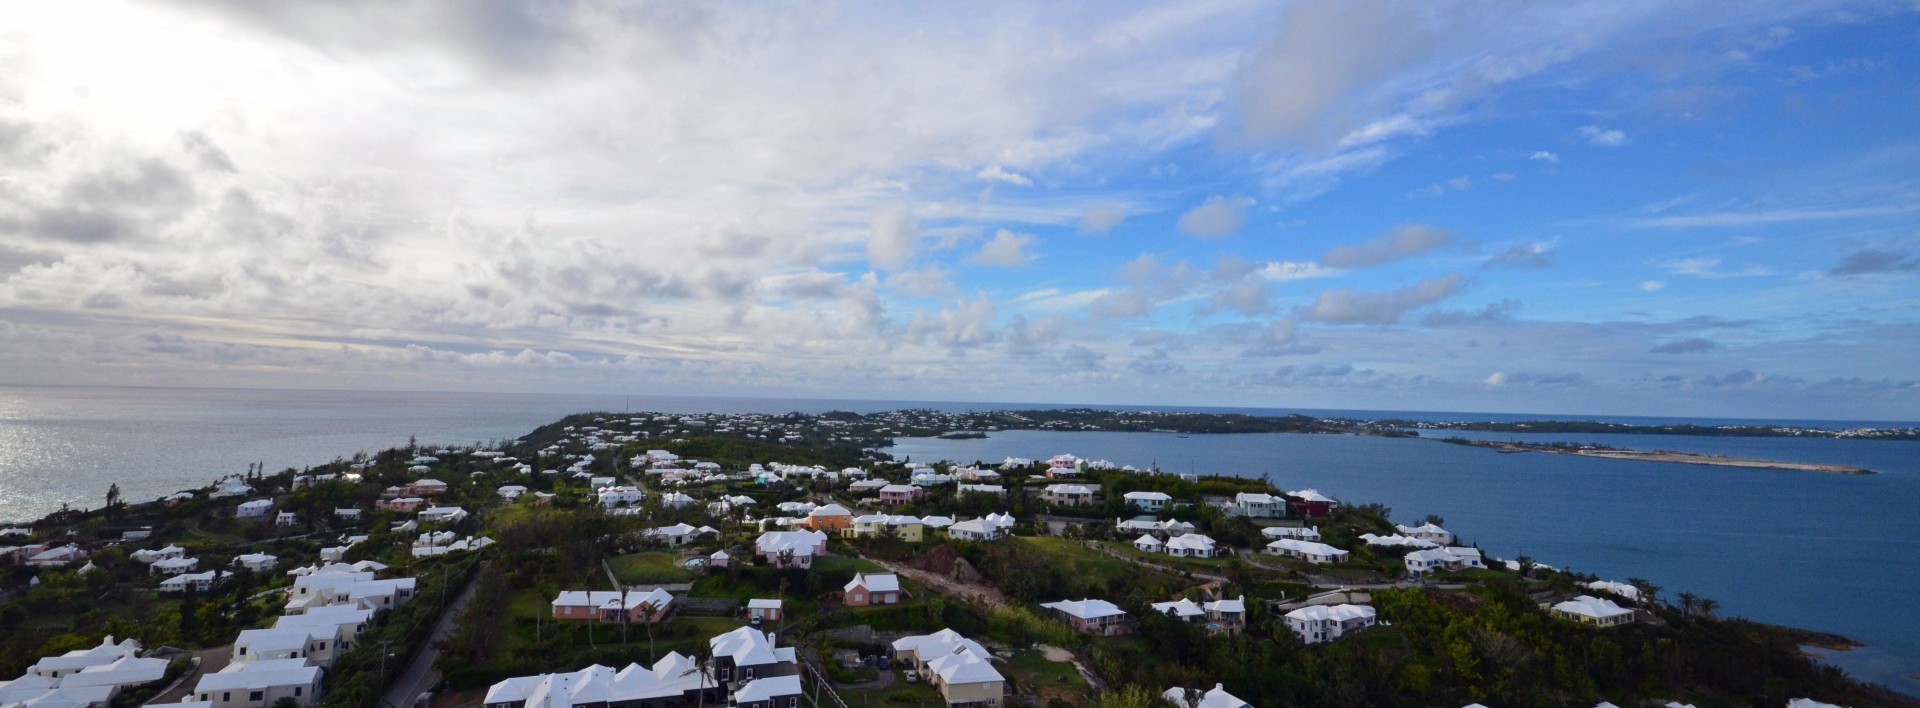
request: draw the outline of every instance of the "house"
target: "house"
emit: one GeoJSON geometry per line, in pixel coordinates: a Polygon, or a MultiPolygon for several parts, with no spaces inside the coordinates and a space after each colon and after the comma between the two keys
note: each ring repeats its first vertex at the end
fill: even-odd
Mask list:
{"type": "Polygon", "coordinates": [[[1377,534],[1367,533],[1358,537],[1370,546],[1391,547],[1409,547],[1417,549],[1434,548],[1438,545],[1426,540],[1399,534],[1382,536],[1377,534]]]}
{"type": "Polygon", "coordinates": [[[614,508],[638,505],[644,502],[647,494],[638,487],[630,486],[614,486],[598,489],[597,494],[598,503],[604,508],[614,508]]]}
{"type": "Polygon", "coordinates": [[[182,557],[159,560],[151,564],[149,570],[149,575],[176,575],[196,570],[198,562],[196,558],[182,557]]]}
{"type": "Polygon", "coordinates": [[[756,539],[756,551],[768,564],[778,567],[810,568],[813,557],[825,553],[826,533],[819,531],[778,531],[764,533],[756,539]]]}
{"type": "Polygon", "coordinates": [[[1071,454],[1060,454],[1049,459],[1046,476],[1050,478],[1063,478],[1078,477],[1085,468],[1084,461],[1071,454]]]}
{"type": "Polygon", "coordinates": [[[1172,502],[1171,496],[1162,492],[1142,491],[1126,492],[1123,496],[1127,503],[1145,512],[1156,512],[1162,510],[1172,502]]]}
{"type": "Polygon", "coordinates": [[[868,479],[864,480],[856,481],[849,485],[849,491],[855,494],[875,493],[886,487],[895,486],[884,480],[879,480],[868,479]]]}
{"type": "Polygon", "coordinates": [[[221,581],[231,577],[231,571],[210,570],[197,573],[185,573],[166,578],[159,583],[157,591],[162,594],[173,594],[182,593],[190,589],[196,592],[206,592],[210,590],[221,581]]]}
{"type": "Polygon", "coordinates": [[[214,708],[252,708],[270,706],[285,698],[292,699],[295,705],[305,706],[317,703],[321,686],[322,668],[307,663],[305,659],[280,659],[233,663],[216,673],[202,675],[192,694],[193,700],[206,702],[214,708]]]}
{"type": "Polygon", "coordinates": [[[25,562],[28,566],[43,567],[62,567],[87,558],[88,554],[75,545],[62,546],[64,547],[49,548],[39,551],[28,556],[25,562]]]}
{"type": "Polygon", "coordinates": [[[783,617],[783,601],[779,599],[762,599],[757,598],[748,600],[747,609],[750,620],[756,620],[762,623],[778,623],[783,617]]]}
{"type": "Polygon", "coordinates": [[[936,531],[950,528],[955,522],[954,518],[934,515],[929,515],[921,518],[921,522],[926,531],[936,531]]]}
{"type": "Polygon", "coordinates": [[[273,660],[300,659],[316,666],[328,667],[339,650],[341,628],[337,625],[294,625],[283,627],[242,630],[233,644],[232,663],[273,660]]]}
{"type": "Polygon", "coordinates": [[[1228,514],[1253,518],[1281,517],[1285,515],[1287,507],[1286,498],[1265,493],[1241,492],[1236,494],[1227,507],[1228,514]]]}
{"type": "Polygon", "coordinates": [[[904,515],[893,515],[885,517],[883,521],[883,528],[899,540],[911,543],[920,543],[924,538],[924,532],[925,526],[920,518],[904,515]]]}
{"type": "Polygon", "coordinates": [[[898,576],[893,574],[875,574],[859,573],[843,587],[843,605],[851,607],[861,607],[879,605],[891,605],[900,603],[902,591],[898,576]]]}
{"type": "Polygon", "coordinates": [[[798,674],[766,677],[751,680],[741,685],[734,691],[729,703],[729,708],[798,708],[802,694],[801,681],[798,674]]]}
{"type": "Polygon", "coordinates": [[[1332,514],[1339,506],[1339,502],[1312,489],[1307,489],[1293,492],[1288,492],[1284,495],[1290,509],[1307,518],[1323,518],[1332,514]]]}
{"type": "Polygon", "coordinates": [[[1167,541],[1165,545],[1165,550],[1167,554],[1179,557],[1187,557],[1210,558],[1216,555],[1216,542],[1208,536],[1195,533],[1190,533],[1174,537],[1167,541]]]}
{"type": "Polygon", "coordinates": [[[148,539],[151,535],[151,527],[140,528],[124,531],[121,536],[122,542],[148,539]]]}
{"type": "Polygon", "coordinates": [[[730,691],[738,688],[740,683],[777,676],[797,675],[798,671],[793,648],[775,648],[772,635],[750,627],[743,627],[715,637],[709,641],[715,678],[722,687],[730,691]]]}
{"type": "Polygon", "coordinates": [[[1585,595],[1581,595],[1569,600],[1554,604],[1550,609],[1550,614],[1556,617],[1570,620],[1598,627],[1611,627],[1630,623],[1634,621],[1634,610],[1623,608],[1609,600],[1585,595]]]}
{"type": "Polygon", "coordinates": [[[1268,538],[1278,539],[1291,538],[1309,541],[1320,541],[1322,537],[1317,528],[1306,526],[1293,527],[1285,526],[1270,526],[1261,529],[1262,535],[1268,538]]]}
{"type": "Polygon", "coordinates": [[[416,518],[423,523],[454,523],[465,519],[469,515],[462,507],[440,507],[436,506],[419,511],[416,518]]]}
{"type": "Polygon", "coordinates": [[[1133,542],[1135,547],[1141,551],[1156,554],[1165,552],[1165,544],[1156,537],[1150,534],[1144,534],[1133,542]]]}
{"type": "MultiPolygon", "coordinates": [[[[1224,690],[1223,684],[1216,683],[1215,687],[1201,694],[1196,708],[1251,708],[1250,704],[1236,697],[1224,690]]],[[[1195,704],[1189,702],[1188,689],[1180,687],[1173,687],[1162,693],[1162,698],[1181,708],[1194,708],[1195,704]]]]}
{"type": "Polygon", "coordinates": [[[1174,601],[1151,603],[1151,607],[1156,613],[1191,623],[1203,623],[1206,619],[1206,613],[1200,604],[1185,598],[1174,601]]]}
{"type": "Polygon", "coordinates": [[[994,496],[1005,496],[1006,490],[1003,486],[990,484],[963,484],[957,485],[957,494],[980,494],[994,496]]]}
{"type": "Polygon", "coordinates": [[[690,542],[698,530],[697,528],[682,522],[673,525],[648,529],[642,532],[643,537],[661,541],[670,547],[678,547],[690,542]]]}
{"type": "Polygon", "coordinates": [[[963,636],[951,629],[944,629],[933,634],[908,636],[892,642],[893,659],[929,681],[941,694],[949,706],[998,706],[1004,701],[1007,681],[991,665],[992,655],[979,643],[963,636]]]}
{"type": "Polygon", "coordinates": [[[375,510],[403,513],[412,513],[425,503],[424,498],[414,497],[402,497],[391,499],[383,499],[375,502],[375,510]]]}
{"type": "Polygon", "coordinates": [[[92,648],[71,650],[58,657],[43,657],[28,668],[27,675],[57,679],[78,673],[86,668],[104,665],[126,658],[137,657],[143,647],[139,641],[128,638],[115,643],[113,635],[107,635],[100,644],[92,648]]]}
{"type": "Polygon", "coordinates": [[[250,495],[253,490],[244,480],[237,476],[231,476],[220,479],[216,484],[214,491],[210,494],[210,498],[220,498],[250,495]]]}
{"type": "Polygon", "coordinates": [[[1098,599],[1084,599],[1076,601],[1070,600],[1044,603],[1040,606],[1057,612],[1079,631],[1101,636],[1112,636],[1131,633],[1132,629],[1130,617],[1111,602],[1098,599]]]}
{"type": "Polygon", "coordinates": [[[242,554],[234,558],[233,565],[255,572],[262,572],[273,569],[277,563],[277,559],[274,555],[259,553],[242,554]]]}
{"type": "Polygon", "coordinates": [[[1585,584],[1586,587],[1597,592],[1608,593],[1636,603],[1640,601],[1640,592],[1639,588],[1630,584],[1601,580],[1597,580],[1585,584]]]}
{"type": "Polygon", "coordinates": [[[668,508],[681,508],[695,504],[696,500],[690,496],[680,492],[669,492],[662,495],[660,499],[660,506],[668,508]]]}
{"type": "Polygon", "coordinates": [[[160,549],[147,549],[137,550],[128,555],[131,559],[142,563],[151,564],[159,560],[184,557],[185,549],[178,546],[170,544],[160,549]]]}
{"type": "Polygon", "coordinates": [[[847,528],[841,530],[840,535],[844,537],[876,537],[884,526],[887,516],[882,514],[863,514],[854,517],[847,528]]]}
{"type": "Polygon", "coordinates": [[[947,527],[947,534],[950,539],[973,541],[988,541],[1000,539],[1009,534],[1012,526],[1011,516],[1003,517],[991,514],[989,516],[978,519],[957,522],[947,527]]]}
{"type": "Polygon", "coordinates": [[[245,502],[236,506],[236,516],[240,518],[262,518],[272,509],[274,503],[270,500],[263,499],[245,502]]]}
{"type": "Polygon", "coordinates": [[[836,532],[847,527],[851,523],[853,516],[850,510],[836,503],[830,503],[817,507],[808,514],[806,522],[807,527],[815,531],[836,532]]]}
{"type": "Polygon", "coordinates": [[[708,566],[714,568],[725,568],[730,566],[731,556],[724,549],[716,551],[707,557],[708,566]]]}
{"type": "Polygon", "coordinates": [[[338,519],[346,521],[357,521],[361,519],[361,510],[357,508],[336,508],[333,515],[338,519]]]}
{"type": "Polygon", "coordinates": [[[298,522],[296,513],[291,511],[281,511],[276,515],[275,524],[278,527],[291,527],[297,525],[298,522]]]}
{"type": "Polygon", "coordinates": [[[1267,544],[1266,549],[1270,554],[1296,558],[1318,564],[1344,562],[1350,554],[1344,550],[1322,543],[1289,539],[1279,539],[1267,544]]]}
{"type": "Polygon", "coordinates": [[[550,605],[551,618],[562,621],[597,621],[603,623],[653,623],[663,621],[676,607],[675,598],[663,589],[656,588],[650,591],[631,590],[627,591],[562,591],[550,605]]]}
{"type": "Polygon", "coordinates": [[[331,652],[336,656],[352,648],[359,634],[373,619],[376,611],[347,605],[333,605],[312,608],[302,615],[287,615],[276,618],[275,629],[300,628],[334,628],[338,630],[335,649],[331,652]]]}
{"type": "Polygon", "coordinates": [[[430,478],[423,478],[407,484],[394,487],[389,487],[386,491],[396,496],[413,496],[424,497],[444,494],[448,489],[447,482],[430,478]]]}
{"type": "Polygon", "coordinates": [[[617,672],[609,667],[596,665],[574,672],[510,678],[490,686],[483,700],[484,708],[557,708],[577,706],[670,706],[703,704],[723,708],[726,702],[724,690],[709,672],[701,671],[692,658],[676,652],[670,652],[649,668],[634,663],[617,672]]]}
{"type": "Polygon", "coordinates": [[[1337,605],[1313,605],[1294,610],[1284,615],[1287,626],[1304,642],[1310,644],[1329,642],[1355,631],[1373,626],[1376,618],[1375,608],[1361,605],[1341,604],[1337,605]]]}
{"type": "Polygon", "coordinates": [[[1479,549],[1468,547],[1447,547],[1415,551],[1407,554],[1403,560],[1411,578],[1419,578],[1428,573],[1440,571],[1452,571],[1485,567],[1479,549]]]}
{"type": "Polygon", "coordinates": [[[1096,491],[1095,487],[1077,484],[1050,484],[1043,489],[1041,496],[1043,502],[1054,505],[1076,507],[1093,505],[1096,491]]]}
{"type": "Polygon", "coordinates": [[[924,495],[924,488],[908,485],[890,484],[881,488],[878,493],[880,503],[887,505],[895,505],[919,501],[924,495]]]}
{"type": "Polygon", "coordinates": [[[1206,613],[1209,622],[1208,627],[1210,631],[1229,634],[1237,634],[1245,628],[1248,615],[1243,595],[1235,598],[1210,601],[1203,603],[1202,608],[1206,613]]]}
{"type": "Polygon", "coordinates": [[[1444,546],[1454,542],[1455,536],[1444,528],[1432,523],[1426,523],[1418,527],[1409,527],[1396,524],[1396,528],[1402,535],[1423,540],[1438,546],[1444,546]]]}

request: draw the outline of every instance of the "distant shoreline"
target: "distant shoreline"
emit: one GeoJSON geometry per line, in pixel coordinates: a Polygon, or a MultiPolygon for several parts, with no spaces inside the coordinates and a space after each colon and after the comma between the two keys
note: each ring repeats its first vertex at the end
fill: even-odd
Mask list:
{"type": "Polygon", "coordinates": [[[1599,447],[1470,440],[1461,438],[1443,438],[1423,437],[1422,439],[1490,449],[1505,453],[1534,452],[1572,455],[1605,459],[1796,471],[1829,474],[1854,475],[1868,475],[1877,474],[1873,470],[1845,465],[1794,462],[1677,451],[1623,449],[1599,447]]]}

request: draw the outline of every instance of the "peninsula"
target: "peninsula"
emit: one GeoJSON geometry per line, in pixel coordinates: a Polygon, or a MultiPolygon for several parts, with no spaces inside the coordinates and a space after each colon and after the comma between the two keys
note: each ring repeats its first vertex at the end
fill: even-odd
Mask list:
{"type": "Polygon", "coordinates": [[[1561,443],[1528,443],[1505,441],[1472,440],[1455,437],[1429,438],[1453,444],[1486,448],[1508,453],[1531,452],[1573,455],[1606,459],[1784,470],[1847,475],[1870,475],[1876,472],[1863,468],[1843,465],[1793,462],[1676,451],[1619,449],[1600,445],[1561,443]]]}

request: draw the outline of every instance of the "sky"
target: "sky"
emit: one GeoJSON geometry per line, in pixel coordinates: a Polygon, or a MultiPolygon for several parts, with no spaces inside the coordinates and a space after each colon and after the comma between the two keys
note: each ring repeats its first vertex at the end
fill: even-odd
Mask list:
{"type": "Polygon", "coordinates": [[[867,3],[306,2],[8,2],[0,29],[0,383],[515,391],[1920,421],[1920,3],[1811,0],[1520,2],[867,3]]]}

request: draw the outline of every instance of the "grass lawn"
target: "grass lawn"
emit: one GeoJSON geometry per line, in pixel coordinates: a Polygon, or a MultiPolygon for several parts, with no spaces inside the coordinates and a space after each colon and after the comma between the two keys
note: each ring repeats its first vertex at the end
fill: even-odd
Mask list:
{"type": "Polygon", "coordinates": [[[1041,706],[1046,704],[1055,697],[1074,705],[1085,705],[1090,698],[1088,685],[1074,666],[1068,663],[1048,661],[1040,652],[1031,650],[1018,650],[1010,660],[1003,661],[999,668],[1014,686],[1016,691],[1033,697],[1041,706]]]}
{"type": "Polygon", "coordinates": [[[850,575],[857,573],[873,573],[886,572],[884,568],[872,562],[862,558],[841,556],[821,556],[815,558],[812,564],[812,570],[816,572],[833,574],[842,573],[850,575]]]}
{"type": "Polygon", "coordinates": [[[676,564],[681,558],[680,554],[661,552],[645,552],[619,556],[609,559],[608,563],[616,577],[625,585],[681,583],[694,581],[696,574],[676,564]]]}
{"type": "Polygon", "coordinates": [[[1006,541],[1025,544],[1046,555],[1050,563],[1070,576],[1083,578],[1094,587],[1104,587],[1115,582],[1136,584],[1142,581],[1160,580],[1163,585],[1172,579],[1163,574],[1118,559],[1109,557],[1087,548],[1079,541],[1050,537],[1017,537],[1006,541]]]}

